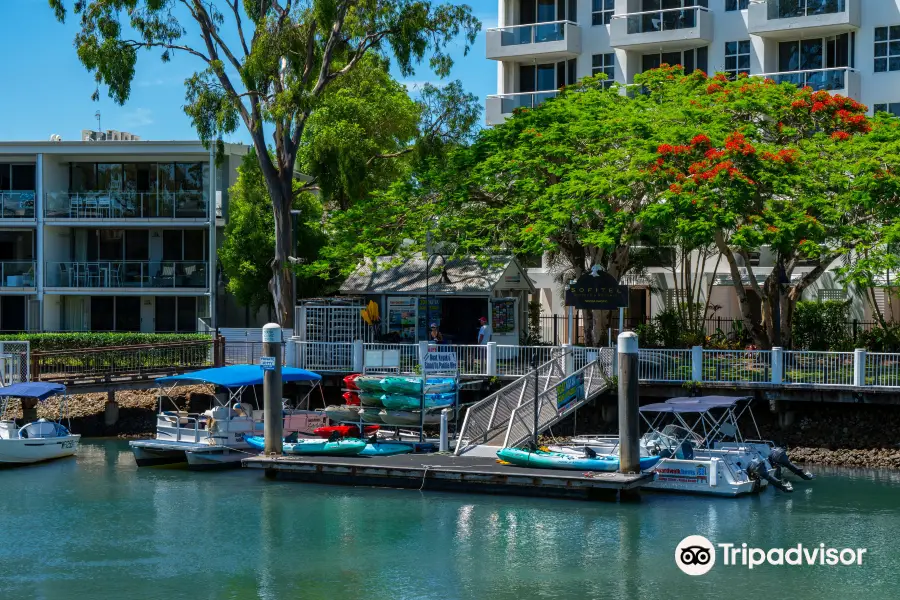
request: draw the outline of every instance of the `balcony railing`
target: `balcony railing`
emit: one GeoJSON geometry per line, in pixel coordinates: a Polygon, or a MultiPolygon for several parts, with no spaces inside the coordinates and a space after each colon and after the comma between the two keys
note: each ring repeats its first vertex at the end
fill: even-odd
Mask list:
{"type": "Polygon", "coordinates": [[[558,90],[547,90],[549,91],[526,92],[489,96],[489,98],[499,98],[501,101],[501,114],[511,114],[515,109],[522,108],[535,108],[547,100],[554,97],[558,94],[558,90]]]}
{"type": "Polygon", "coordinates": [[[511,46],[562,41],[566,39],[567,25],[576,26],[576,24],[568,21],[554,21],[556,22],[537,23],[496,28],[488,31],[500,33],[500,46],[511,46]]]}
{"type": "Polygon", "coordinates": [[[151,192],[99,191],[95,192],[47,192],[44,212],[46,218],[69,219],[121,219],[125,218],[146,219],[187,219],[206,218],[208,211],[206,193],[199,191],[189,191],[171,192],[167,191],[151,192]]]}
{"type": "Polygon", "coordinates": [[[615,19],[623,18],[627,20],[627,34],[633,34],[649,33],[685,29],[697,27],[699,11],[707,11],[707,8],[700,6],[633,13],[612,16],[615,19]]]}
{"type": "Polygon", "coordinates": [[[45,278],[47,287],[80,288],[207,288],[208,284],[207,272],[208,266],[205,261],[89,261],[85,262],[47,262],[45,278]]]}
{"type": "Polygon", "coordinates": [[[768,0],[768,18],[773,19],[792,18],[828,14],[832,14],[846,11],[846,0],[768,0]]]}
{"type": "Polygon", "coordinates": [[[0,287],[35,287],[35,261],[5,261],[0,263],[0,287]]]}
{"type": "Polygon", "coordinates": [[[842,91],[848,89],[848,76],[853,69],[846,67],[835,68],[784,72],[755,75],[754,76],[772,80],[778,83],[791,83],[801,88],[809,86],[815,91],[842,91]]]}
{"type": "Polygon", "coordinates": [[[13,218],[28,218],[33,219],[35,215],[35,191],[0,191],[0,219],[13,218]]]}

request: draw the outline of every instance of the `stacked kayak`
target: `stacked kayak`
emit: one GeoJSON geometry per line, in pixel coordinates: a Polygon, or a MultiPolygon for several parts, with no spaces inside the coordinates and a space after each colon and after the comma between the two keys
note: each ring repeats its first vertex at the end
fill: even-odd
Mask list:
{"type": "Polygon", "coordinates": [[[346,405],[340,406],[332,405],[326,407],[324,411],[329,420],[340,423],[345,422],[359,421],[359,413],[360,407],[357,405],[346,405]]]}
{"type": "MultiPolygon", "coordinates": [[[[420,396],[410,396],[402,394],[386,394],[381,397],[382,406],[390,410],[413,410],[422,408],[422,400],[420,396]]],[[[425,394],[425,409],[435,408],[441,406],[450,406],[454,404],[455,400],[455,394],[451,393],[444,393],[440,394],[425,394]]]]}
{"type": "MultiPolygon", "coordinates": [[[[384,392],[391,394],[402,394],[414,395],[422,393],[422,378],[413,376],[386,376],[381,381],[381,387],[384,392]]],[[[455,380],[452,378],[442,378],[430,377],[425,381],[425,394],[433,394],[453,392],[455,389],[455,380]]]]}
{"type": "MultiPolygon", "coordinates": [[[[359,436],[360,430],[358,426],[354,425],[339,425],[337,426],[330,426],[320,427],[313,430],[313,434],[322,438],[329,438],[332,434],[337,433],[343,437],[354,436],[359,436]]],[[[364,426],[363,435],[370,435],[376,433],[380,429],[378,425],[364,426]]]]}
{"type": "MultiPolygon", "coordinates": [[[[619,469],[619,455],[579,456],[567,453],[540,451],[542,450],[532,451],[516,448],[504,448],[496,452],[499,458],[514,465],[522,467],[614,472],[619,469]]],[[[652,468],[660,460],[659,456],[640,457],[640,470],[646,470],[652,468]]]]}
{"type": "MultiPolygon", "coordinates": [[[[366,442],[352,438],[331,441],[319,438],[310,438],[308,439],[300,439],[294,442],[283,442],[283,453],[288,454],[299,455],[344,456],[352,456],[360,454],[366,447],[366,442]]],[[[252,447],[262,450],[265,446],[264,436],[250,436],[243,439],[252,447]]]]}
{"type": "MultiPolygon", "coordinates": [[[[390,410],[385,409],[380,412],[381,422],[390,425],[395,425],[418,426],[421,421],[421,411],[417,410],[412,411],[390,410]]],[[[427,425],[438,425],[440,421],[441,410],[426,410],[424,423],[427,425]]]]}
{"type": "Polygon", "coordinates": [[[358,396],[359,396],[360,402],[362,406],[379,407],[383,406],[382,398],[383,394],[376,393],[370,392],[360,392],[358,396]]]}
{"type": "Polygon", "coordinates": [[[360,375],[354,379],[355,386],[360,390],[366,392],[383,392],[382,383],[383,376],[377,375],[360,375]]]}

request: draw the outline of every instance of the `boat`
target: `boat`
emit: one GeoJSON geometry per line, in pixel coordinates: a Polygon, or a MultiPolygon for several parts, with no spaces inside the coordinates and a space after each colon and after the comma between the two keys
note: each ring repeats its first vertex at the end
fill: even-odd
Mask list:
{"type": "Polygon", "coordinates": [[[359,395],[359,399],[362,406],[377,407],[383,407],[383,402],[382,400],[383,394],[368,392],[361,392],[359,395]]]}
{"type": "Polygon", "coordinates": [[[383,375],[361,375],[355,378],[354,383],[361,391],[368,392],[376,392],[383,393],[382,383],[383,375]]]}
{"type": "MultiPolygon", "coordinates": [[[[381,422],[390,425],[420,426],[421,422],[420,411],[416,410],[414,411],[392,410],[385,409],[380,412],[381,422]]],[[[436,425],[440,424],[441,409],[450,407],[436,407],[425,411],[425,425],[436,425]]]]}
{"type": "Polygon", "coordinates": [[[367,423],[383,423],[380,414],[383,410],[377,407],[364,407],[358,410],[357,419],[355,419],[367,423]]]}
{"type": "MultiPolygon", "coordinates": [[[[186,463],[189,469],[238,467],[251,448],[246,439],[264,430],[263,412],[240,400],[245,389],[263,384],[264,370],[258,365],[232,365],[160,378],[156,380],[160,387],[160,410],[157,416],[157,431],[154,439],[130,441],[130,445],[138,467],[179,464],[186,463]],[[180,385],[193,385],[199,383],[211,384],[227,392],[227,401],[222,401],[217,394],[214,406],[202,413],[190,413],[178,410],[164,410],[163,397],[170,397],[172,389],[180,385]]],[[[322,412],[286,409],[282,412],[284,430],[306,433],[326,424],[326,419],[322,412]]],[[[305,382],[315,386],[320,384],[321,376],[312,372],[291,367],[282,367],[283,382],[305,382]]]]}
{"type": "Polygon", "coordinates": [[[358,454],[361,456],[389,456],[412,453],[414,448],[412,444],[396,441],[391,441],[379,440],[376,435],[368,439],[364,449],[358,454]]]}
{"type": "MultiPolygon", "coordinates": [[[[413,376],[385,376],[381,381],[381,387],[385,393],[396,394],[417,395],[423,393],[423,382],[421,377],[413,376]]],[[[455,378],[442,377],[426,377],[424,393],[428,394],[447,393],[455,391],[456,383],[455,378]]]]}
{"type": "MultiPolygon", "coordinates": [[[[653,470],[657,476],[653,482],[644,486],[649,489],[733,497],[758,492],[771,485],[785,492],[793,491],[792,484],[781,479],[778,469],[767,464],[768,458],[775,450],[771,442],[744,439],[737,423],[749,408],[749,398],[707,396],[690,398],[677,398],[640,407],[640,414],[650,428],[640,441],[640,457],[660,456],[653,470]]],[[[581,456],[587,448],[598,454],[618,453],[619,436],[578,436],[567,445],[551,445],[548,450],[581,456]]],[[[747,415],[752,418],[752,411],[747,415]]]]}
{"type": "Polygon", "coordinates": [[[15,465],[31,464],[75,455],[81,438],[80,434],[72,434],[67,427],[62,424],[63,417],[68,415],[68,406],[65,386],[57,383],[39,382],[23,382],[0,388],[0,464],[15,465]],[[14,398],[44,400],[53,396],[60,396],[59,409],[57,422],[42,418],[18,427],[15,419],[5,419],[10,400],[14,398]]]}
{"type": "MultiPolygon", "coordinates": [[[[619,470],[619,454],[598,455],[590,451],[580,456],[572,453],[514,448],[502,448],[496,453],[499,458],[516,466],[538,468],[612,472],[619,470]]],[[[642,471],[650,470],[660,460],[660,456],[641,456],[640,461],[640,467],[642,471]]]]}
{"type": "MultiPolygon", "coordinates": [[[[344,437],[352,436],[353,437],[360,437],[360,427],[356,425],[338,425],[321,427],[314,429],[313,434],[321,438],[328,438],[334,433],[338,433],[344,437]]],[[[379,425],[369,425],[363,427],[363,435],[370,435],[376,433],[379,429],[379,425]]]]}
{"type": "MultiPolygon", "coordinates": [[[[422,396],[411,396],[400,394],[386,394],[381,397],[382,406],[390,410],[413,410],[420,409],[423,404],[422,396]]],[[[426,394],[424,398],[424,406],[426,410],[446,406],[451,406],[455,401],[455,394],[451,393],[446,393],[442,394],[426,394]]]]}
{"type": "MultiPolygon", "coordinates": [[[[283,450],[284,454],[315,456],[352,456],[360,454],[365,448],[367,444],[365,441],[354,438],[342,438],[337,434],[328,439],[316,438],[306,438],[283,442],[283,450]]],[[[265,440],[263,436],[248,436],[245,441],[254,449],[263,450],[265,446],[265,440]]]]}
{"type": "Polygon", "coordinates": [[[346,405],[340,406],[333,405],[325,407],[324,412],[329,420],[337,423],[359,421],[359,413],[360,407],[357,405],[346,405]]]}

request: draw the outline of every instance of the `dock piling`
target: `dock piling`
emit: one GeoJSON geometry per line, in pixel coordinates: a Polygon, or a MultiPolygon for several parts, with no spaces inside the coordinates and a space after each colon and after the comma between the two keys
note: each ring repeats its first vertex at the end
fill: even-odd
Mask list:
{"type": "Polygon", "coordinates": [[[282,375],[282,333],[279,325],[270,323],[264,326],[262,332],[263,349],[262,357],[274,357],[274,368],[268,368],[264,371],[263,388],[265,412],[264,426],[265,450],[266,455],[281,455],[283,451],[283,433],[282,398],[283,394],[282,375]]]}
{"type": "Polygon", "coordinates": [[[620,447],[620,464],[619,473],[640,473],[639,391],[638,372],[639,355],[638,336],[633,332],[623,332],[618,337],[618,412],[620,447]]]}

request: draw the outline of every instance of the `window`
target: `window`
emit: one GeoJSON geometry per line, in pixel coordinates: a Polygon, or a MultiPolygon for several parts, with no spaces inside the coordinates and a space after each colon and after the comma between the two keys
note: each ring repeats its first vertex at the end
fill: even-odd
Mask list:
{"type": "Polygon", "coordinates": [[[642,72],[655,68],[659,68],[661,64],[678,65],[682,65],[686,74],[690,74],[696,69],[708,72],[708,47],[704,46],[693,50],[666,52],[659,54],[647,54],[642,56],[642,72]]]}
{"type": "Polygon", "coordinates": [[[609,25],[614,12],[615,4],[615,0],[593,0],[592,9],[592,25],[609,25]]]}
{"type": "Polygon", "coordinates": [[[847,34],[842,34],[837,36],[796,41],[780,42],[778,46],[778,64],[780,72],[815,70],[854,66],[852,47],[856,38],[847,34]]]}
{"type": "Polygon", "coordinates": [[[900,25],[886,27],[875,27],[875,33],[874,54],[875,58],[874,65],[874,71],[879,72],[896,71],[900,70],[900,25]]]}
{"type": "Polygon", "coordinates": [[[750,73],[750,41],[748,40],[725,42],[725,72],[732,80],[736,79],[740,73],[750,73]]]}
{"type": "Polygon", "coordinates": [[[725,11],[748,10],[750,0],[725,0],[725,11]]]}
{"type": "Polygon", "coordinates": [[[893,116],[900,117],[900,102],[895,103],[882,103],[874,105],[874,113],[882,112],[886,112],[892,114],[893,116]]]}
{"type": "Polygon", "coordinates": [[[197,297],[155,297],[155,332],[196,332],[198,315],[197,306],[197,297]]]}
{"type": "Polygon", "coordinates": [[[615,53],[606,53],[593,55],[592,60],[592,75],[598,75],[602,73],[606,75],[606,80],[601,84],[605,88],[611,86],[615,79],[615,53]]]}
{"type": "Polygon", "coordinates": [[[845,290],[841,289],[820,289],[818,292],[818,299],[820,302],[827,301],[842,301],[846,300],[846,294],[845,290]]]}

